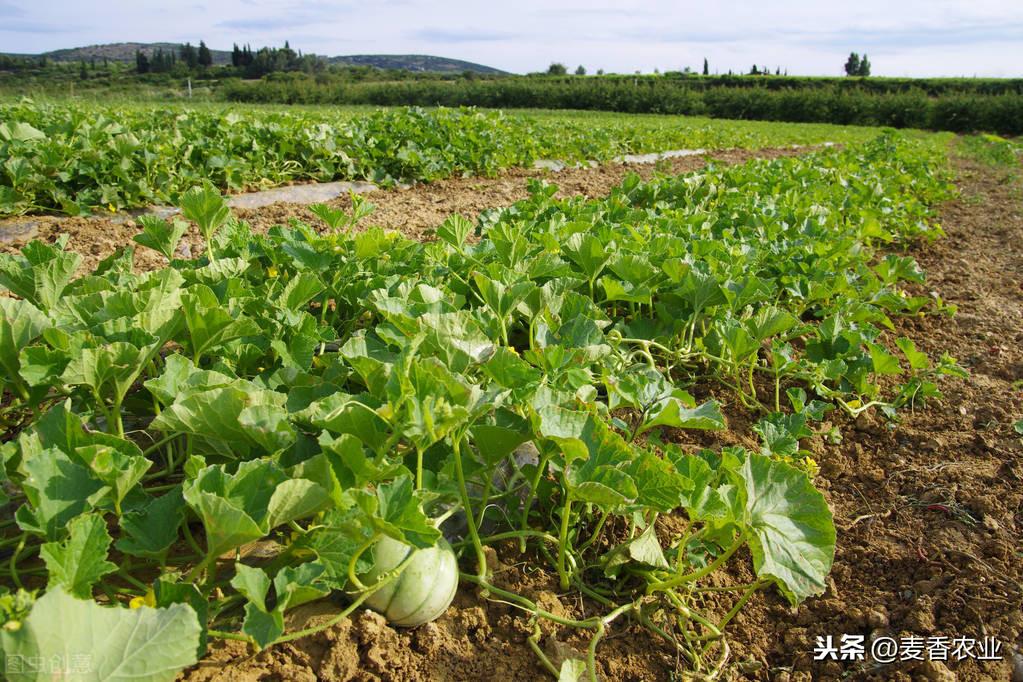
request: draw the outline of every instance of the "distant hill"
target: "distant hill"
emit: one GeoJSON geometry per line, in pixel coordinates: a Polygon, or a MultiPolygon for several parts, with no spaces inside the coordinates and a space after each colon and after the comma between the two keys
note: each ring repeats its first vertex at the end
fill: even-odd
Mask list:
{"type": "Polygon", "coordinates": [[[428,55],[347,55],[327,58],[330,63],[362,66],[370,66],[382,69],[405,69],[410,71],[431,72],[439,72],[443,73],[471,71],[484,74],[504,74],[509,73],[495,68],[466,61],[428,55]]]}
{"type": "MultiPolygon", "coordinates": [[[[168,52],[178,53],[183,44],[175,43],[148,43],[124,42],[54,50],[36,55],[19,55],[23,56],[42,56],[56,62],[74,62],[105,58],[112,61],[131,62],[135,60],[136,52],[140,50],[150,56],[159,49],[168,52]]],[[[211,49],[214,65],[231,64],[231,52],[211,49]]]]}
{"type": "MultiPolygon", "coordinates": [[[[326,58],[329,63],[343,65],[370,66],[382,69],[405,69],[412,71],[445,73],[470,71],[483,74],[502,74],[506,72],[487,66],[460,60],[427,55],[346,55],[326,58]]],[[[74,62],[107,59],[113,61],[134,62],[137,50],[151,55],[157,50],[178,52],[182,45],[177,43],[151,43],[123,42],[55,50],[35,55],[19,54],[10,56],[27,57],[43,57],[56,62],[74,62]]],[[[211,49],[214,65],[231,64],[231,51],[211,49]]]]}

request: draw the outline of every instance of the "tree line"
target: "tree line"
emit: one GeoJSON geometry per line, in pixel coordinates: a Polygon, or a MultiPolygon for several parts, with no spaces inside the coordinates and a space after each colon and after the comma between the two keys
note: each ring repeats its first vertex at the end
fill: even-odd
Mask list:
{"type": "MultiPolygon", "coordinates": [[[[327,64],[324,59],[315,55],[305,55],[290,48],[290,44],[286,41],[282,48],[264,47],[254,51],[247,43],[243,48],[234,43],[231,55],[231,67],[236,74],[248,78],[258,78],[275,72],[296,71],[311,73],[325,69],[327,64]]],[[[140,49],[136,53],[136,72],[140,74],[153,73],[173,73],[180,63],[182,68],[192,71],[208,69],[214,65],[213,53],[201,39],[197,47],[188,42],[181,46],[178,51],[165,51],[160,47],[150,55],[140,49]]]]}

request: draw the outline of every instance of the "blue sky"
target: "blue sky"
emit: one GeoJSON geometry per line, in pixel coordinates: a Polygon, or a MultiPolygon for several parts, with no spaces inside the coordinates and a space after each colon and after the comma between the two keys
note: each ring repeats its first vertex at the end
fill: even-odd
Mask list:
{"type": "Polygon", "coordinates": [[[378,2],[267,0],[156,0],[0,0],[0,51],[36,53],[59,48],[122,41],[205,41],[211,47],[229,50],[233,42],[278,45],[289,39],[292,47],[319,54],[418,53],[465,59],[516,72],[543,70],[553,61],[611,72],[699,69],[705,56],[713,72],[746,71],[753,63],[786,69],[792,74],[838,75],[849,51],[868,52],[876,75],[1023,76],[1023,0],[927,0],[832,2],[820,0],[633,2],[520,0],[495,6],[480,2],[431,2],[424,0],[385,0],[378,2]]]}

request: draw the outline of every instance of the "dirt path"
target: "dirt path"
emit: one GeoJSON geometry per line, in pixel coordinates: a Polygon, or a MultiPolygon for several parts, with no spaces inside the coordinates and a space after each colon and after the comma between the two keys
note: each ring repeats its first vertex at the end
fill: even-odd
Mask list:
{"type": "MultiPolygon", "coordinates": [[[[532,178],[544,178],[558,185],[562,196],[582,195],[589,197],[605,196],[629,174],[635,172],[645,178],[651,177],[659,168],[653,164],[613,163],[591,168],[566,169],[559,172],[536,169],[512,168],[494,178],[451,178],[405,189],[375,191],[364,195],[377,208],[361,225],[375,225],[398,230],[413,238],[425,238],[450,215],[457,213],[474,220],[482,210],[510,205],[527,197],[527,181],[532,178]]],[[[132,243],[131,237],[139,231],[135,221],[120,215],[83,218],[38,217],[33,228],[13,239],[0,239],[0,251],[13,252],[33,237],[52,242],[63,232],[70,236],[68,248],[84,256],[81,271],[88,271],[117,248],[132,243]]],[[[770,158],[808,153],[812,147],[751,150],[727,150],[696,156],[667,159],[664,168],[675,174],[701,169],[709,160],[728,164],[744,162],[752,158],[770,158]]],[[[257,209],[236,209],[234,214],[251,225],[254,230],[265,231],[275,225],[286,225],[290,219],[297,219],[319,227],[320,221],[302,204],[278,203],[257,209]]],[[[136,263],[140,269],[153,269],[167,264],[163,257],[145,248],[137,248],[136,263]]],[[[182,241],[188,253],[196,253],[202,242],[194,226],[182,241]]],[[[351,207],[350,199],[346,196],[327,203],[332,206],[351,207]]],[[[0,221],[0,238],[4,234],[4,221],[0,221]]]]}

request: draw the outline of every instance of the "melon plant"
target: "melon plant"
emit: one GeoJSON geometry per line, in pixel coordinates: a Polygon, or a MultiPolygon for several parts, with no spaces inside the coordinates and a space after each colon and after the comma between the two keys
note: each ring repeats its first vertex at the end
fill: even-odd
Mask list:
{"type": "MultiPolygon", "coordinates": [[[[67,639],[67,654],[102,653],[103,668],[146,679],[148,658],[131,654],[135,628],[155,650],[161,625],[176,638],[157,662],[172,672],[203,655],[211,639],[241,640],[255,650],[307,636],[369,605],[397,626],[414,627],[441,616],[461,582],[516,608],[535,627],[542,620],[590,634],[586,660],[555,665],[535,646],[548,672],[596,676],[599,641],[625,619],[646,629],[688,676],[714,678],[729,664],[728,624],[762,590],[776,590],[793,606],[823,592],[837,541],[831,511],[812,481],[817,465],[800,443],[820,428],[825,412],[893,411],[936,399],[942,377],[962,373],[950,357],[928,358],[906,339],[893,338],[894,317],[942,308],[940,301],[907,293],[924,275],[911,257],[880,255],[877,245],[940,236],[927,208],[949,194],[938,149],[885,135],[868,144],[645,182],[631,176],[605,200],[557,199],[554,187],[533,182],[529,199],[473,223],[452,217],[427,244],[376,228],[349,232],[344,216],[323,213],[328,232],[300,223],[259,234],[233,217],[209,185],[190,192],[183,204],[210,242],[197,258],[174,258],[182,226],[148,218],[136,242],[172,258],[162,270],[136,273],[131,247],[120,250],[80,278],[66,241],[29,243],[19,254],[0,254],[0,314],[0,419],[7,436],[0,448],[0,545],[6,556],[0,575],[0,645],[8,658],[67,639]],[[565,592],[586,600],[586,619],[569,618],[494,583],[486,556],[492,548],[551,575],[565,592]],[[682,449],[678,431],[726,428],[720,403],[695,399],[697,383],[756,415],[751,439],[759,448],[682,449]],[[319,599],[333,605],[335,616],[306,630],[292,627],[292,610],[319,599]],[[749,561],[750,582],[729,584],[727,567],[749,561]],[[85,632],[118,632],[117,647],[97,648],[85,632]],[[713,591],[728,610],[711,612],[703,595],[713,591]]],[[[458,126],[455,115],[434,123],[458,126]]]]}

